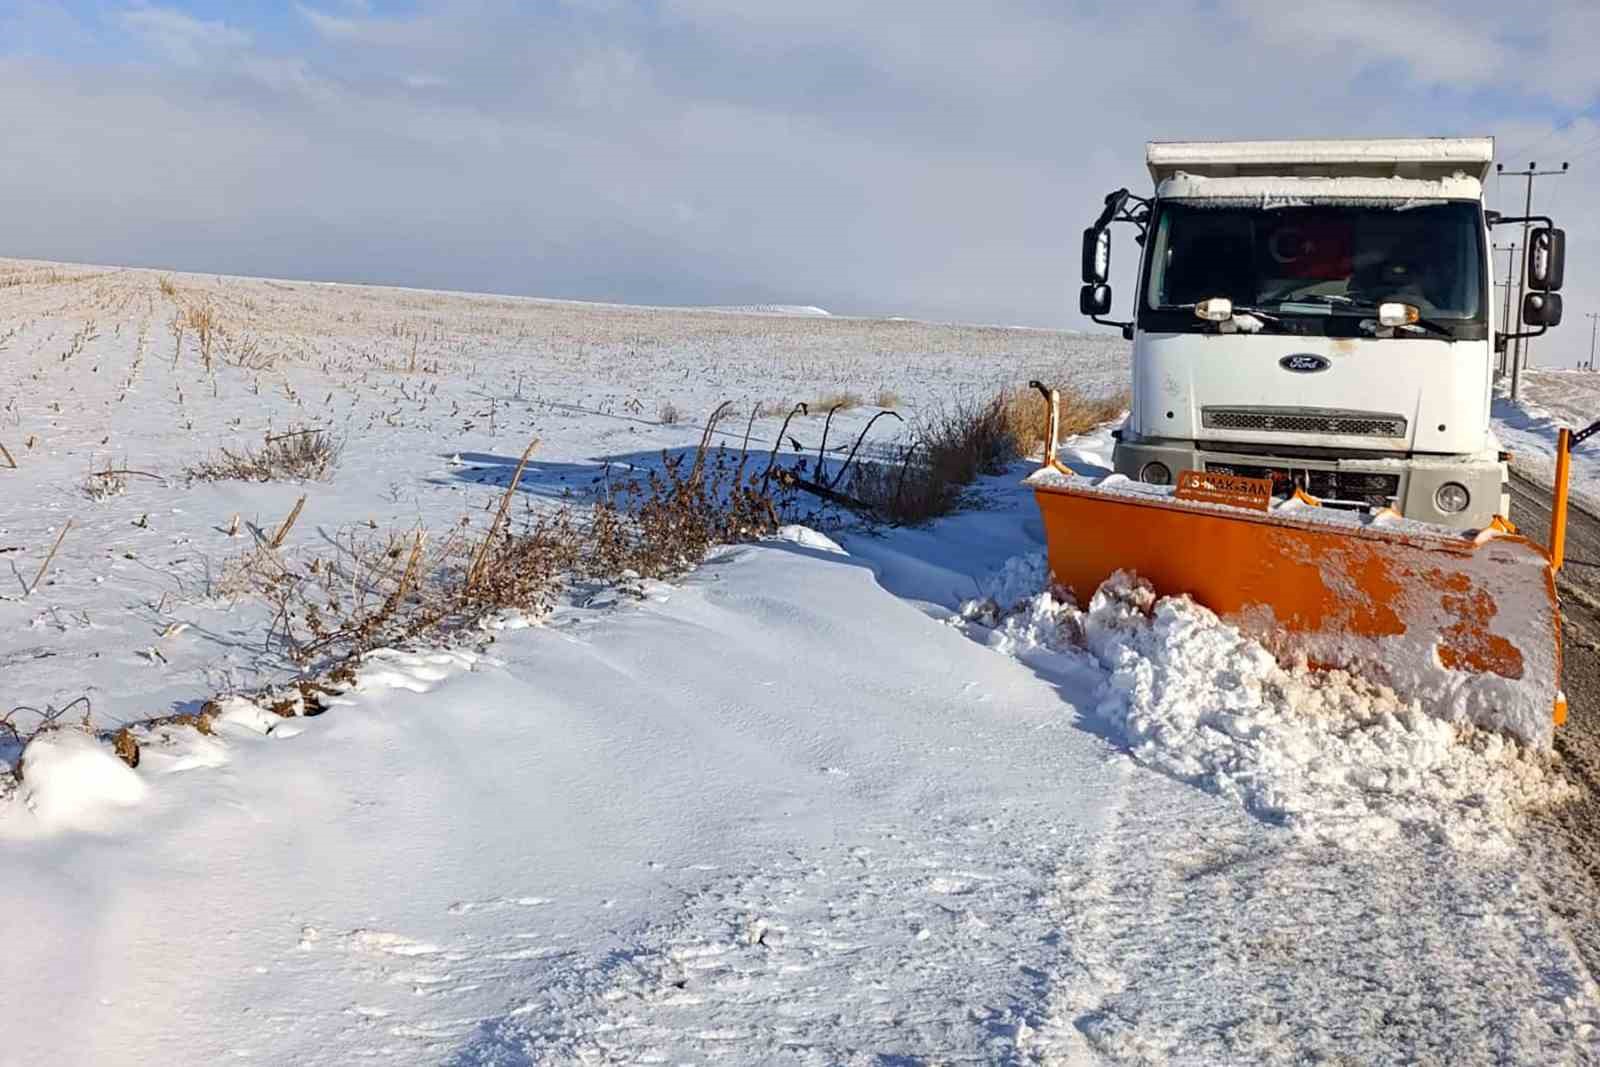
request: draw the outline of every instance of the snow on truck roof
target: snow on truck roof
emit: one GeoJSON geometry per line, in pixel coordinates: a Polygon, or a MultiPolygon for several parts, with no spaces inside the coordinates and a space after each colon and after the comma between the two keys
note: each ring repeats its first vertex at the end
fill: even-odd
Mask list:
{"type": "Polygon", "coordinates": [[[1243,176],[1209,177],[1181,171],[1157,183],[1156,193],[1159,199],[1205,200],[1216,206],[1237,206],[1284,207],[1314,202],[1357,204],[1379,203],[1393,205],[1442,200],[1479,200],[1482,195],[1482,185],[1477,178],[1460,174],[1434,179],[1353,176],[1317,177],[1243,176]]]}
{"type": "Polygon", "coordinates": [[[1458,174],[1481,181],[1489,175],[1495,147],[1491,137],[1419,138],[1186,142],[1151,142],[1147,144],[1147,166],[1156,185],[1180,173],[1208,177],[1327,177],[1399,178],[1438,181],[1458,174]]]}

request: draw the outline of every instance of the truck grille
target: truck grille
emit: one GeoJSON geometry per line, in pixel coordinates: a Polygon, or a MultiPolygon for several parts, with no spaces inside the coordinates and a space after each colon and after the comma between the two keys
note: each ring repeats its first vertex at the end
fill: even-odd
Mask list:
{"type": "Polygon", "coordinates": [[[1297,486],[1311,495],[1328,502],[1366,505],[1379,507],[1397,504],[1400,479],[1399,474],[1286,467],[1274,467],[1226,462],[1206,462],[1205,469],[1209,472],[1223,473],[1258,478],[1270,478],[1274,484],[1274,497],[1288,497],[1297,486]]]}
{"type": "Polygon", "coordinates": [[[1207,428],[1252,431],[1404,438],[1407,430],[1407,418],[1397,414],[1330,409],[1290,407],[1203,407],[1202,412],[1202,425],[1207,428]]]}

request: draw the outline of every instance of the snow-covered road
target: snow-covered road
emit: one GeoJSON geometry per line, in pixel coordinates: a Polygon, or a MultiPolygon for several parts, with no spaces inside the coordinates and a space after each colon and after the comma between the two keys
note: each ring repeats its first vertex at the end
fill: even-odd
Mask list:
{"type": "Polygon", "coordinates": [[[1014,524],[978,514],[954,521],[949,537],[847,538],[851,556],[780,542],[728,551],[659,599],[559,614],[548,628],[505,633],[478,662],[393,657],[368,672],[366,690],[282,738],[231,729],[202,765],[183,770],[152,757],[153,800],[89,835],[10,840],[0,907],[29,921],[9,931],[0,982],[30,1019],[0,1051],[2,1063],[213,1063],[247,1055],[268,1062],[344,1064],[375,1056],[403,1062],[1176,1062],[1587,1062],[1600,998],[1553,917],[1526,852],[1458,851],[1421,824],[1378,849],[1312,840],[1127,758],[1092,713],[1092,679],[1032,670],[945,622],[973,572],[1031,546],[1022,497],[1004,506],[1014,524]]]}
{"type": "MultiPolygon", "coordinates": [[[[1519,401],[1510,401],[1508,379],[1497,382],[1492,411],[1495,431],[1513,455],[1513,465],[1526,476],[1547,486],[1552,482],[1558,432],[1563,426],[1578,431],[1600,418],[1600,373],[1574,370],[1530,369],[1522,374],[1519,401]]],[[[1593,441],[1574,452],[1572,490],[1575,497],[1591,510],[1600,510],[1600,460],[1593,441]]]]}

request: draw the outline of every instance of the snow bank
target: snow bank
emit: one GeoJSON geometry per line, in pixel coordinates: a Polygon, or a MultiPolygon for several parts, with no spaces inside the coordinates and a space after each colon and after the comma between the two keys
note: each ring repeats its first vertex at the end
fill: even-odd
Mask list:
{"type": "Polygon", "coordinates": [[[218,699],[215,722],[219,726],[236,726],[252,733],[268,735],[285,722],[284,717],[274,714],[253,701],[237,696],[226,696],[218,699]]]}
{"type": "Polygon", "coordinates": [[[1050,590],[1046,558],[1040,555],[1011,560],[987,582],[985,597],[963,604],[961,619],[988,629],[987,644],[1015,657],[1064,656],[1071,665],[1096,667],[1104,674],[1091,715],[1141,763],[1240,802],[1257,815],[1316,838],[1360,848],[1380,845],[1412,827],[1459,846],[1509,847],[1523,811],[1564,798],[1572,787],[1546,771],[1540,759],[1498,734],[1436,719],[1390,690],[1343,671],[1286,670],[1263,646],[1185,596],[1158,598],[1149,584],[1121,571],[1099,589],[1085,612],[1050,590]]]}
{"type": "MultiPolygon", "coordinates": [[[[1507,733],[1546,752],[1553,746],[1553,711],[1560,699],[1559,614],[1545,552],[1532,542],[1493,531],[1457,530],[1387,515],[1304,505],[1292,498],[1272,504],[1273,529],[1256,547],[1260,555],[1248,574],[1236,568],[1221,568],[1202,591],[1169,570],[1170,553],[1136,541],[1122,554],[1122,564],[1170,587],[1187,588],[1227,613],[1226,618],[1265,643],[1283,660],[1341,667],[1387,685],[1406,700],[1418,700],[1435,717],[1507,733]],[[1323,605],[1322,622],[1279,623],[1272,608],[1276,597],[1232,597],[1235,584],[1259,575],[1262,567],[1284,567],[1275,583],[1323,605]],[[1333,620],[1373,616],[1365,635],[1333,620]],[[1375,583],[1350,577],[1379,568],[1385,577],[1375,583]],[[1321,535],[1337,531],[1336,541],[1321,535]]],[[[1116,473],[1091,481],[1055,468],[1041,468],[1023,483],[1045,495],[1056,491],[1122,505],[1169,507],[1174,487],[1145,485],[1116,473]]],[[[1180,505],[1184,512],[1241,518],[1240,509],[1222,502],[1187,500],[1180,505]]],[[[1144,515],[1107,516],[1108,524],[1142,522],[1144,515]]]]}
{"type": "Polygon", "coordinates": [[[832,312],[814,305],[756,304],[754,305],[725,305],[697,307],[688,309],[743,314],[806,317],[832,317],[832,312]]]}
{"type": "Polygon", "coordinates": [[[23,751],[21,760],[24,802],[43,826],[50,829],[95,829],[103,824],[108,814],[140,803],[146,792],[146,783],[109,748],[88,734],[72,728],[45,732],[32,739],[23,751]]]}
{"type": "MultiPolygon", "coordinates": [[[[1514,453],[1514,468],[1518,473],[1548,486],[1552,485],[1559,430],[1564,426],[1577,431],[1600,417],[1600,374],[1585,371],[1527,368],[1523,371],[1523,391],[1520,400],[1510,400],[1508,382],[1497,382],[1492,400],[1493,429],[1503,445],[1514,453]]],[[[1571,489],[1573,500],[1589,510],[1600,511],[1600,457],[1591,446],[1581,446],[1572,454],[1571,489]]]]}
{"type": "Polygon", "coordinates": [[[790,524],[780,527],[774,536],[778,540],[788,542],[804,547],[839,555],[848,555],[847,551],[830,537],[812,528],[797,524],[790,524]]]}

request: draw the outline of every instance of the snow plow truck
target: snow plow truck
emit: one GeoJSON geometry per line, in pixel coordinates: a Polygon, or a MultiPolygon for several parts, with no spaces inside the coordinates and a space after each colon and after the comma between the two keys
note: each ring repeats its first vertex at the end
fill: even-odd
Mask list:
{"type": "Polygon", "coordinates": [[[1356,670],[1449,719],[1495,726],[1544,747],[1565,715],[1555,574],[1566,512],[1562,483],[1549,546],[1518,534],[1509,521],[1508,459],[1489,422],[1496,356],[1513,338],[1535,336],[1560,323],[1565,236],[1548,217],[1501,217],[1483,206],[1494,143],[1488,137],[1372,140],[1151,143],[1146,147],[1152,194],[1116,190],[1083,236],[1080,311],[1132,341],[1131,411],[1115,436],[1113,475],[1081,477],[1056,460],[1053,416],[1045,465],[1030,478],[1043,516],[1054,578],[1082,603],[1117,569],[1137,572],[1163,594],[1185,593],[1261,639],[1285,661],[1356,670]],[[1516,326],[1497,315],[1491,273],[1491,230],[1506,224],[1527,230],[1526,296],[1516,326]],[[1129,318],[1112,319],[1112,231],[1127,226],[1141,251],[1129,318]]]}

